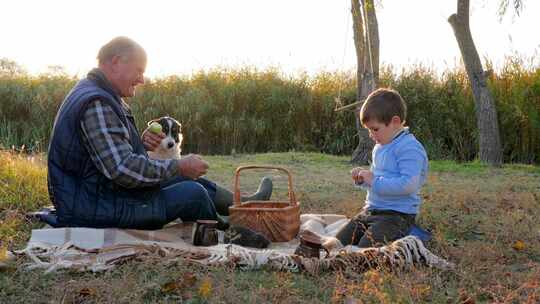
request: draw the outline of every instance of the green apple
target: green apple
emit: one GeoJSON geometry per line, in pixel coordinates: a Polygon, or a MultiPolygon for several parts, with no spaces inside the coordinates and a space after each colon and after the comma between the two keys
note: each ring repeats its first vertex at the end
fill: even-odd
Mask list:
{"type": "Polygon", "coordinates": [[[161,124],[160,124],[156,122],[152,122],[149,127],[149,131],[156,134],[160,134],[162,132],[162,128],[161,124]]]}

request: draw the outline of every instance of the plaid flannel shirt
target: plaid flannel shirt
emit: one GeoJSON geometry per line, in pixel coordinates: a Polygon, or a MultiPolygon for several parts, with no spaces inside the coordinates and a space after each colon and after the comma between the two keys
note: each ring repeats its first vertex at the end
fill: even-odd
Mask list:
{"type": "MultiPolygon", "coordinates": [[[[178,160],[155,160],[133,153],[133,149],[129,141],[130,134],[128,129],[110,106],[98,100],[95,100],[90,102],[84,114],[81,124],[84,145],[89,153],[93,162],[99,171],[116,183],[126,188],[132,188],[150,186],[155,185],[178,174],[177,172],[178,164],[178,160]]],[[[129,107],[124,102],[122,105],[127,112],[130,113],[129,107]]]]}

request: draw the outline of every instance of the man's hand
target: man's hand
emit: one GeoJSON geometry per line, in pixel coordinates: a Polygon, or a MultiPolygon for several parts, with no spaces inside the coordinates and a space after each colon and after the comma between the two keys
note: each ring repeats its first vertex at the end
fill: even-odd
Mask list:
{"type": "Polygon", "coordinates": [[[199,156],[194,154],[190,154],[179,160],[178,169],[181,175],[192,179],[196,179],[201,176],[206,174],[209,167],[208,163],[199,156]]]}
{"type": "Polygon", "coordinates": [[[142,134],[143,145],[144,145],[147,151],[154,151],[160,144],[162,139],[165,138],[165,133],[161,132],[158,134],[151,132],[147,128],[142,134]]]}

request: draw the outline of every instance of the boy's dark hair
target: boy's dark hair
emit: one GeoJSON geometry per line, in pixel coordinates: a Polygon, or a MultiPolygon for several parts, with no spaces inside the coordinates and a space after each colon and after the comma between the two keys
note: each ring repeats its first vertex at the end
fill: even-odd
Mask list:
{"type": "Polygon", "coordinates": [[[98,63],[101,64],[109,62],[115,56],[126,56],[131,55],[134,51],[141,50],[144,54],[144,49],[135,41],[127,37],[120,36],[113,39],[101,47],[97,55],[98,63]]]}
{"type": "Polygon", "coordinates": [[[386,88],[379,88],[371,93],[361,107],[360,116],[361,123],[364,125],[371,120],[375,119],[376,120],[387,125],[391,122],[392,117],[397,116],[400,118],[403,123],[405,122],[407,109],[405,102],[398,92],[394,90],[386,88]]]}

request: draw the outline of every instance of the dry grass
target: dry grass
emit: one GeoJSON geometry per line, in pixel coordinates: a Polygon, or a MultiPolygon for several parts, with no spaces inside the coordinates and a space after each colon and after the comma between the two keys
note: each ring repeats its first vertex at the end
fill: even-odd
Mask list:
{"type": "MultiPolygon", "coordinates": [[[[433,231],[434,239],[429,245],[432,251],[458,264],[456,272],[446,272],[420,267],[407,272],[391,273],[383,271],[329,273],[318,277],[301,274],[265,271],[244,272],[225,268],[211,268],[180,262],[169,263],[158,260],[133,261],[105,273],[73,273],[68,271],[51,274],[14,267],[0,271],[0,303],[7,303],[223,303],[261,303],[265,302],[308,303],[420,303],[424,302],[443,303],[539,303],[540,296],[540,168],[531,166],[509,165],[499,169],[491,169],[476,163],[441,162],[431,162],[432,171],[422,193],[425,201],[419,221],[421,225],[433,231]]],[[[319,154],[291,153],[271,153],[266,154],[206,157],[212,163],[209,177],[225,185],[232,185],[234,168],[248,164],[270,164],[287,167],[293,172],[295,190],[302,204],[303,212],[331,212],[351,215],[360,208],[365,194],[353,190],[347,175],[350,168],[346,158],[319,154]]],[[[20,249],[25,244],[31,229],[40,225],[26,221],[22,215],[27,212],[47,203],[46,186],[46,167],[37,157],[32,162],[25,156],[0,153],[0,248],[20,249]]],[[[242,177],[242,191],[253,191],[259,178],[269,172],[251,172],[242,177]]],[[[278,197],[286,197],[286,179],[282,176],[275,176],[278,197]]]]}

